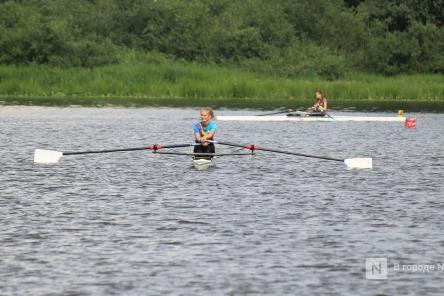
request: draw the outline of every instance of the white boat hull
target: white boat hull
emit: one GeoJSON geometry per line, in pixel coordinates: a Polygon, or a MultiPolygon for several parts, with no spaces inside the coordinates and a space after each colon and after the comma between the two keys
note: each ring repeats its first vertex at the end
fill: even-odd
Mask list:
{"type": "Polygon", "coordinates": [[[293,121],[316,122],[347,122],[351,121],[356,122],[405,122],[406,118],[401,116],[397,117],[387,117],[365,116],[333,116],[333,118],[328,117],[312,116],[248,116],[219,116],[216,118],[220,121],[256,121],[260,122],[262,121],[266,122],[275,121],[293,121]]]}
{"type": "Polygon", "coordinates": [[[209,168],[210,166],[214,165],[214,158],[208,159],[200,158],[202,159],[193,159],[193,166],[198,170],[205,170],[209,168]]]}

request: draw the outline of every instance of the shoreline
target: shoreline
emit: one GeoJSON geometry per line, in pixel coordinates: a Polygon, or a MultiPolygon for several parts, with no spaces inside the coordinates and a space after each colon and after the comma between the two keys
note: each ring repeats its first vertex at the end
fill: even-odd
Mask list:
{"type": "MultiPolygon", "coordinates": [[[[17,96],[10,96],[0,95],[0,106],[26,106],[59,107],[68,107],[72,106],[81,107],[116,107],[133,108],[156,107],[184,107],[182,108],[193,107],[210,106],[214,108],[267,110],[272,110],[289,108],[298,109],[308,108],[312,104],[312,100],[305,99],[273,99],[251,98],[177,98],[171,97],[165,98],[145,97],[141,96],[113,97],[102,97],[98,96],[82,97],[77,97],[63,96],[59,97],[17,96]]],[[[387,111],[396,112],[401,109],[407,112],[423,112],[444,113],[444,102],[437,100],[398,100],[394,101],[380,100],[335,100],[329,99],[329,109],[340,111],[366,111],[370,112],[387,111]]]]}
{"type": "Polygon", "coordinates": [[[265,73],[258,73],[239,68],[195,63],[156,58],[149,55],[129,60],[123,60],[116,64],[92,68],[61,68],[44,65],[0,65],[0,105],[11,105],[67,106],[71,105],[90,106],[112,106],[135,107],[155,106],[164,107],[195,107],[207,105],[217,108],[247,108],[269,110],[279,108],[307,108],[314,103],[314,91],[319,89],[325,92],[331,109],[349,109],[379,111],[395,111],[399,110],[444,112],[444,75],[436,74],[407,74],[395,76],[386,76],[359,72],[349,73],[337,80],[327,80],[317,76],[283,77],[265,73]]]}

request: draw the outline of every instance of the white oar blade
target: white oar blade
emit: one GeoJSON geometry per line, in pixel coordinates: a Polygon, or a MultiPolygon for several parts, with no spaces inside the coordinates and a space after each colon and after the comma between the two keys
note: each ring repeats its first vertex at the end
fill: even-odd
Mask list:
{"type": "Polygon", "coordinates": [[[371,169],[372,167],[372,158],[352,158],[348,159],[345,159],[344,161],[348,168],[357,169],[371,169]]]}
{"type": "Polygon", "coordinates": [[[42,163],[46,164],[57,163],[62,156],[63,154],[62,152],[49,150],[40,149],[36,149],[34,155],[34,163],[42,163]]]}

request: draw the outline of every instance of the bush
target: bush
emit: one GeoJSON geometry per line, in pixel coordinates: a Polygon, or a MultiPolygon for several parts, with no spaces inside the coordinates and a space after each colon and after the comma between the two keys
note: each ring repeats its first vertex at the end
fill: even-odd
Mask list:
{"type": "Polygon", "coordinates": [[[258,72],[264,72],[281,76],[292,77],[315,75],[328,80],[335,80],[341,77],[345,74],[349,67],[344,56],[334,51],[322,46],[311,44],[294,43],[291,47],[280,50],[276,50],[267,60],[251,59],[247,59],[242,61],[241,65],[246,68],[258,72]]]}

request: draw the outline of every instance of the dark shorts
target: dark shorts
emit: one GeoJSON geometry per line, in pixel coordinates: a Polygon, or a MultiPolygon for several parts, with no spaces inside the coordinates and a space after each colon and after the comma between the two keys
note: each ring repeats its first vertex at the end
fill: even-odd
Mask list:
{"type": "MultiPolygon", "coordinates": [[[[194,146],[194,153],[215,153],[215,147],[213,143],[209,143],[208,146],[198,145],[194,146]]],[[[198,157],[201,158],[209,158],[207,157],[198,157]]]]}

